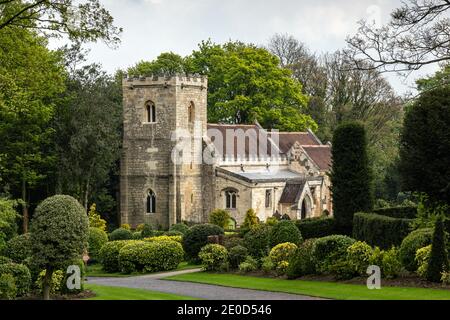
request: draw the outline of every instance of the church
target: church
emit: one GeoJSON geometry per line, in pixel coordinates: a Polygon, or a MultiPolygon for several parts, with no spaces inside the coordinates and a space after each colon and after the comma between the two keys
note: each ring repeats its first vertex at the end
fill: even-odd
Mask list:
{"type": "Polygon", "coordinates": [[[275,215],[287,215],[293,220],[333,214],[328,172],[331,164],[331,146],[320,141],[312,131],[300,132],[279,132],[262,128],[257,122],[251,125],[217,124],[207,123],[207,76],[183,75],[147,77],[123,77],[123,121],[124,131],[120,173],[120,200],[121,222],[135,226],[141,223],[150,223],[166,228],[173,224],[185,221],[200,223],[208,222],[209,214],[216,209],[226,209],[231,216],[230,227],[238,226],[243,223],[246,211],[252,208],[262,222],[275,215]]]}

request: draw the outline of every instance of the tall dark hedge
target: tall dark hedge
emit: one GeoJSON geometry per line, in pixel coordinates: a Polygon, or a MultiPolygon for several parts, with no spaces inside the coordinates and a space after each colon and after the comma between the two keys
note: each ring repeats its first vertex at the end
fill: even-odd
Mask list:
{"type": "Polygon", "coordinates": [[[427,280],[434,282],[440,282],[441,276],[441,272],[449,270],[449,265],[447,253],[446,248],[446,240],[444,230],[444,226],[442,218],[438,218],[436,221],[433,235],[432,244],[432,248],[427,271],[427,280]]]}
{"type": "Polygon", "coordinates": [[[417,215],[418,211],[416,206],[401,206],[397,207],[391,207],[375,209],[374,208],[373,212],[378,214],[395,218],[401,218],[414,219],[417,215]]]}
{"type": "Polygon", "coordinates": [[[306,218],[308,219],[296,220],[295,223],[301,234],[304,239],[318,238],[323,237],[330,235],[335,234],[335,218],[306,218]]]}
{"type": "Polygon", "coordinates": [[[362,211],[365,212],[371,212],[373,205],[373,192],[372,173],[369,164],[367,150],[367,141],[365,129],[363,125],[357,122],[350,122],[338,126],[334,133],[332,148],[332,168],[330,176],[331,178],[334,209],[334,216],[336,220],[336,226],[341,233],[347,234],[351,234],[354,213],[362,211]]]}
{"type": "Polygon", "coordinates": [[[450,86],[445,86],[427,92],[423,92],[416,102],[407,110],[401,135],[400,154],[400,164],[399,168],[403,190],[424,192],[434,201],[443,201],[450,204],[450,128],[450,86]]]}
{"type": "Polygon", "coordinates": [[[353,238],[362,241],[364,241],[373,246],[377,246],[383,249],[388,249],[393,246],[399,246],[404,238],[410,233],[410,227],[411,219],[398,218],[394,218],[371,213],[365,213],[359,212],[354,215],[353,232],[353,238]]]}
{"type": "Polygon", "coordinates": [[[195,262],[199,262],[198,254],[203,246],[205,246],[208,242],[208,236],[215,235],[224,235],[224,229],[216,225],[208,224],[200,224],[192,227],[187,231],[183,238],[183,248],[186,254],[186,258],[190,261],[195,262]]]}

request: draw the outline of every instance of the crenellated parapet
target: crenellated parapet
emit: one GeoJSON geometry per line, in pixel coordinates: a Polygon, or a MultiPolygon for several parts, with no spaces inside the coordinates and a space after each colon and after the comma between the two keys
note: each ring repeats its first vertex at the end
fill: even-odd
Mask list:
{"type": "Polygon", "coordinates": [[[166,75],[157,74],[159,75],[142,76],[128,75],[125,74],[123,78],[123,86],[132,89],[136,87],[141,87],[160,86],[167,87],[171,86],[188,87],[199,87],[203,89],[207,89],[207,76],[195,74],[191,75],[182,74],[166,75]]]}

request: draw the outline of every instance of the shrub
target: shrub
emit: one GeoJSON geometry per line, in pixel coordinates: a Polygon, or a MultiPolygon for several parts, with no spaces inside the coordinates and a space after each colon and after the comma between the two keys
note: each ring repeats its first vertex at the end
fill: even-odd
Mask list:
{"type": "Polygon", "coordinates": [[[334,214],[337,228],[345,234],[351,234],[354,213],[362,211],[370,211],[373,206],[373,194],[372,173],[369,164],[366,131],[363,124],[356,122],[348,122],[338,126],[334,132],[332,144],[332,155],[333,161],[330,175],[332,187],[334,214]]]}
{"type": "MultiPolygon", "coordinates": [[[[52,277],[50,283],[50,292],[51,294],[55,294],[61,292],[61,290],[64,284],[63,282],[64,278],[64,271],[60,270],[57,270],[52,273],[52,277]]],[[[46,270],[42,270],[44,271],[41,271],[35,283],[36,287],[39,290],[37,291],[41,293],[43,292],[42,285],[46,272],[46,270]]]]}
{"type": "Polygon", "coordinates": [[[145,250],[150,250],[151,246],[147,243],[143,241],[130,241],[121,248],[118,254],[118,262],[120,271],[124,273],[131,273],[137,271],[142,271],[144,268],[144,263],[142,255],[145,250]]]}
{"type": "Polygon", "coordinates": [[[63,266],[67,260],[72,260],[80,257],[87,250],[89,221],[84,209],[77,200],[69,196],[60,195],[56,195],[41,202],[35,211],[34,217],[31,223],[31,228],[32,258],[33,262],[42,269],[48,270],[43,284],[44,292],[44,299],[49,300],[49,284],[53,270],[56,270],[63,266]]]}
{"type": "Polygon", "coordinates": [[[168,231],[163,234],[166,236],[176,236],[183,237],[184,234],[182,232],[173,230],[172,231],[168,231]]]}
{"type": "Polygon", "coordinates": [[[17,289],[13,275],[5,273],[0,275],[0,299],[8,300],[12,300],[16,297],[17,293],[17,289]]]}
{"type": "Polygon", "coordinates": [[[4,236],[4,242],[12,238],[17,235],[17,220],[19,216],[16,211],[16,208],[18,204],[17,200],[13,200],[2,198],[0,198],[0,242],[1,240],[1,234],[5,235],[4,236]]]}
{"type": "Polygon", "coordinates": [[[298,228],[296,227],[294,222],[290,221],[283,220],[271,228],[269,235],[269,244],[271,248],[281,243],[291,242],[297,245],[303,241],[302,236],[298,228]]]}
{"type": "Polygon", "coordinates": [[[248,209],[245,215],[244,221],[241,227],[241,229],[248,230],[252,229],[251,228],[259,223],[259,220],[254,210],[252,209],[248,209]]]}
{"type": "Polygon", "coordinates": [[[142,224],[138,224],[136,227],[135,231],[140,232],[143,230],[144,226],[143,222],[142,224]]]}
{"type": "Polygon", "coordinates": [[[268,256],[261,258],[261,268],[265,273],[269,273],[273,270],[275,269],[275,265],[271,258],[268,256]]]}
{"type": "Polygon", "coordinates": [[[411,219],[393,218],[372,213],[365,213],[359,212],[354,215],[353,230],[353,237],[358,240],[364,241],[373,246],[378,246],[384,249],[389,248],[392,246],[399,246],[404,238],[409,234],[411,219]]]}
{"type": "Polygon", "coordinates": [[[189,229],[189,228],[186,224],[182,223],[178,223],[171,226],[169,231],[177,231],[182,233],[183,235],[186,234],[189,229]]]}
{"type": "Polygon", "coordinates": [[[432,246],[428,244],[428,246],[421,248],[418,249],[415,256],[415,260],[417,267],[417,273],[420,277],[425,278],[426,278],[428,268],[428,264],[431,253],[432,246]]]}
{"type": "Polygon", "coordinates": [[[81,259],[73,259],[75,260],[70,260],[66,262],[65,266],[60,270],[63,270],[63,279],[61,282],[62,284],[61,289],[61,293],[78,293],[84,291],[84,281],[86,274],[86,267],[84,261],[81,259]],[[69,289],[66,285],[68,278],[72,275],[67,273],[67,268],[72,265],[75,265],[79,267],[81,274],[80,273],[81,279],[81,285],[80,289],[69,289]]]}
{"type": "Polygon", "coordinates": [[[254,271],[258,269],[258,264],[257,260],[250,256],[247,256],[244,262],[240,263],[239,266],[239,271],[243,273],[254,271]]]}
{"type": "Polygon", "coordinates": [[[440,216],[436,221],[432,241],[432,248],[428,265],[427,274],[427,280],[434,282],[440,282],[441,277],[441,273],[449,270],[449,264],[446,247],[446,235],[445,235],[443,219],[440,216]]]}
{"type": "Polygon", "coordinates": [[[108,242],[101,248],[99,252],[99,256],[100,262],[104,271],[109,272],[116,272],[120,270],[119,265],[119,255],[120,249],[130,242],[122,239],[121,241],[114,241],[108,242]]]}
{"type": "Polygon", "coordinates": [[[183,238],[183,247],[186,253],[187,258],[191,261],[199,261],[198,254],[201,248],[208,243],[208,236],[213,235],[224,235],[224,230],[220,227],[215,225],[209,224],[202,224],[200,225],[196,225],[190,228],[183,238]]]}
{"type": "Polygon", "coordinates": [[[316,239],[307,239],[298,247],[292,256],[289,261],[289,266],[287,270],[287,275],[289,279],[295,278],[306,275],[313,274],[316,272],[315,264],[315,260],[313,254],[313,250],[316,239]]]}
{"type": "Polygon", "coordinates": [[[344,280],[351,279],[357,274],[354,268],[351,264],[349,260],[345,258],[341,258],[336,261],[329,266],[328,271],[330,274],[334,275],[335,278],[339,280],[344,280]]]}
{"type": "Polygon", "coordinates": [[[376,265],[380,267],[382,275],[387,278],[393,278],[397,276],[400,272],[402,267],[399,257],[398,250],[394,247],[388,250],[382,250],[378,247],[375,247],[373,251],[372,255],[370,259],[370,265],[376,265]]]}
{"type": "Polygon", "coordinates": [[[316,267],[319,272],[328,272],[330,267],[337,261],[345,258],[347,253],[347,248],[351,246],[356,241],[348,236],[340,235],[332,235],[324,237],[318,239],[314,242],[313,253],[314,258],[316,263],[316,267]]]}
{"type": "Polygon", "coordinates": [[[149,224],[144,224],[143,228],[141,232],[142,237],[144,238],[151,237],[155,235],[152,226],[149,224]]]}
{"type": "Polygon", "coordinates": [[[397,207],[394,207],[380,208],[372,210],[372,212],[377,214],[394,218],[398,218],[413,219],[417,216],[417,207],[415,206],[401,206],[397,207]]]}
{"type": "Polygon", "coordinates": [[[268,254],[269,242],[269,234],[272,227],[269,227],[265,225],[257,225],[250,228],[249,232],[246,233],[244,237],[244,245],[248,250],[251,257],[259,258],[268,254]]]}
{"type": "Polygon", "coordinates": [[[132,233],[132,239],[135,240],[141,240],[142,238],[142,236],[141,231],[136,231],[132,233]]]}
{"type": "Polygon", "coordinates": [[[216,244],[208,244],[201,249],[199,253],[199,257],[203,266],[204,270],[211,271],[219,271],[222,265],[227,262],[228,257],[228,253],[227,249],[223,246],[216,244]]]}
{"type": "Polygon", "coordinates": [[[17,296],[25,296],[29,292],[31,285],[31,275],[29,270],[26,266],[22,264],[11,263],[8,263],[0,265],[0,275],[5,274],[10,274],[14,277],[17,290],[17,296]]]}
{"type": "Polygon", "coordinates": [[[370,260],[373,254],[373,250],[371,246],[364,242],[359,241],[352,244],[352,245],[347,248],[347,255],[346,259],[351,269],[357,274],[362,276],[366,274],[367,268],[370,264],[370,260]]]}
{"type": "Polygon", "coordinates": [[[267,224],[265,225],[272,226],[273,226],[277,224],[278,223],[278,219],[275,217],[270,217],[268,218],[267,218],[265,223],[267,224]]]}
{"type": "Polygon", "coordinates": [[[297,248],[297,245],[293,243],[285,242],[287,243],[283,243],[279,244],[272,248],[269,254],[269,257],[273,262],[276,268],[277,268],[280,263],[286,261],[284,262],[288,262],[295,252],[297,248]]]}
{"type": "Polygon", "coordinates": [[[450,285],[450,272],[443,272],[441,277],[441,281],[443,284],[450,285]]]}
{"type": "Polygon", "coordinates": [[[116,229],[112,232],[109,235],[109,240],[112,241],[125,240],[129,240],[133,238],[133,235],[131,231],[123,228],[120,228],[116,229]]]}
{"type": "Polygon", "coordinates": [[[89,235],[88,248],[89,256],[94,259],[98,259],[98,253],[102,246],[108,241],[108,237],[105,231],[102,230],[98,228],[90,227],[89,230],[89,235]]]}
{"type": "Polygon", "coordinates": [[[422,228],[424,229],[419,229],[412,232],[407,236],[403,240],[400,247],[399,252],[399,257],[402,264],[408,271],[412,272],[417,271],[418,265],[415,259],[416,254],[417,250],[431,244],[432,234],[433,230],[430,228],[422,228]]]}
{"type": "Polygon", "coordinates": [[[123,229],[130,230],[131,232],[131,228],[130,224],[123,224],[119,227],[123,229]]]}
{"type": "Polygon", "coordinates": [[[245,260],[248,255],[248,249],[240,245],[236,245],[238,246],[232,247],[229,251],[229,261],[231,268],[238,268],[239,264],[245,260]]]}
{"type": "Polygon", "coordinates": [[[177,242],[182,243],[182,236],[176,235],[177,236],[173,236],[161,235],[163,236],[159,236],[147,238],[143,239],[146,241],[154,242],[155,241],[173,241],[177,242]]]}
{"type": "Polygon", "coordinates": [[[228,224],[230,217],[229,213],[225,210],[221,209],[217,209],[210,213],[209,219],[209,223],[213,224],[225,229],[228,225],[228,224]]]}
{"type": "Polygon", "coordinates": [[[224,241],[224,246],[229,250],[234,247],[240,245],[240,246],[244,246],[244,242],[243,238],[240,237],[239,234],[225,234],[224,241]]]}
{"type": "Polygon", "coordinates": [[[335,218],[319,217],[321,218],[309,218],[300,220],[296,220],[295,223],[301,234],[304,239],[314,238],[318,238],[334,234],[335,232],[335,218]]]}
{"type": "Polygon", "coordinates": [[[100,215],[96,210],[96,205],[95,203],[91,205],[88,215],[89,221],[89,226],[95,228],[101,229],[103,231],[107,230],[106,229],[106,220],[102,219],[100,215]]]}
{"type": "MultiPolygon", "coordinates": [[[[2,253],[6,250],[7,244],[6,237],[4,233],[2,232],[0,232],[0,254],[4,254],[2,253]]],[[[2,222],[3,221],[0,221],[0,225],[2,222]]]]}
{"type": "Polygon", "coordinates": [[[10,258],[17,263],[22,263],[26,259],[32,255],[31,247],[30,234],[28,233],[17,236],[13,238],[8,241],[7,246],[5,250],[5,255],[10,258]]]}
{"type": "Polygon", "coordinates": [[[0,256],[0,265],[3,264],[9,263],[14,261],[11,258],[3,256],[0,256]]]}

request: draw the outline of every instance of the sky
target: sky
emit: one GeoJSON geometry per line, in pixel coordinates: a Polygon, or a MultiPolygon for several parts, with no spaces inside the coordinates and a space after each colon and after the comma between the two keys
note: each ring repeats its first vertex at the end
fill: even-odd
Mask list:
{"type": "MultiPolygon", "coordinates": [[[[303,42],[315,53],[332,52],[345,47],[345,39],[356,32],[358,20],[365,19],[381,24],[388,22],[390,12],[395,8],[400,6],[401,0],[248,0],[100,0],[115,19],[115,24],[124,29],[119,47],[113,50],[100,42],[88,45],[90,50],[89,61],[101,63],[106,70],[111,73],[119,69],[124,69],[141,60],[153,60],[162,52],[172,51],[181,55],[187,55],[197,48],[198,43],[209,38],[215,43],[223,43],[231,39],[265,46],[272,35],[276,33],[283,33],[291,35],[303,42]]],[[[416,78],[434,72],[437,67],[428,67],[411,75],[406,80],[394,74],[386,75],[396,91],[401,94],[411,91],[416,78]]]]}

